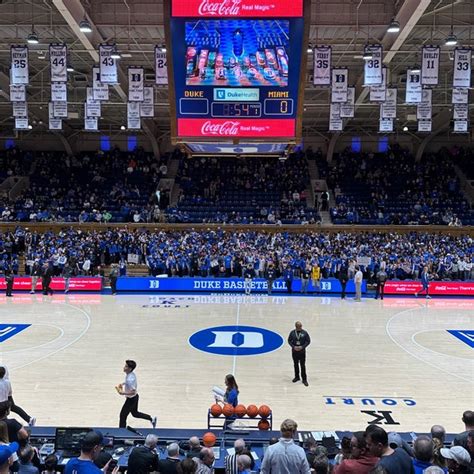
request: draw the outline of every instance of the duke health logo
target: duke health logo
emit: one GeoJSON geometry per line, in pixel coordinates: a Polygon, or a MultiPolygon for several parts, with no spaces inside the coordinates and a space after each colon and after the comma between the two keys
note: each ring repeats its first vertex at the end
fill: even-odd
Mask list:
{"type": "Polygon", "coordinates": [[[10,338],[32,325],[28,324],[0,324],[0,343],[5,341],[10,338]]]}
{"type": "Polygon", "coordinates": [[[199,350],[213,354],[233,356],[259,355],[277,350],[283,343],[283,338],[278,334],[272,331],[261,328],[249,326],[219,326],[205,329],[195,333],[189,338],[190,345],[199,350]]]}

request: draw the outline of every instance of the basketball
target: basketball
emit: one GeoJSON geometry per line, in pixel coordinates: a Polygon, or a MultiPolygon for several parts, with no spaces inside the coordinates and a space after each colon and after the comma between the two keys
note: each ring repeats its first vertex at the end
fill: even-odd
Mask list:
{"type": "Polygon", "coordinates": [[[259,421],[258,425],[258,429],[261,430],[269,430],[270,428],[270,424],[267,419],[263,419],[259,421]]]}
{"type": "Polygon", "coordinates": [[[236,406],[234,410],[236,416],[241,418],[245,416],[247,412],[247,410],[245,406],[241,404],[240,404],[236,406]]]}
{"type": "Polygon", "coordinates": [[[217,439],[214,433],[210,432],[208,432],[203,435],[203,443],[205,447],[211,447],[215,445],[217,439]]]}
{"type": "Polygon", "coordinates": [[[261,405],[258,411],[259,415],[263,418],[267,418],[270,414],[271,413],[271,409],[266,405],[261,405]]]}
{"type": "Polygon", "coordinates": [[[258,414],[258,407],[255,405],[252,404],[247,407],[247,415],[251,418],[255,418],[258,414]]]}
{"type": "Polygon", "coordinates": [[[213,404],[210,409],[211,415],[214,417],[219,417],[222,413],[222,407],[218,404],[213,404]]]}
{"type": "Polygon", "coordinates": [[[230,404],[225,404],[222,410],[222,413],[227,417],[229,417],[233,415],[234,413],[234,407],[230,404]]]}

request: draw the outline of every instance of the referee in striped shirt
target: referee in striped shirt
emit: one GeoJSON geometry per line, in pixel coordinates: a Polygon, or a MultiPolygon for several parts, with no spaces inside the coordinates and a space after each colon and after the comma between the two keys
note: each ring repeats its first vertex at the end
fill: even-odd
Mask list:
{"type": "Polygon", "coordinates": [[[244,439],[241,438],[234,441],[234,447],[235,453],[230,455],[226,456],[225,461],[225,474],[239,474],[238,463],[237,463],[239,455],[245,454],[249,456],[251,460],[252,464],[251,465],[251,469],[253,469],[255,463],[250,451],[246,447],[244,439]]]}

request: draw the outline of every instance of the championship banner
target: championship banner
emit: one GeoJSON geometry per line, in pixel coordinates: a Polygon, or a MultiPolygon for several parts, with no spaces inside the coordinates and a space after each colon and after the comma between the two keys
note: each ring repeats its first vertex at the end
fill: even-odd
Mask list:
{"type": "Polygon", "coordinates": [[[428,133],[432,131],[432,121],[430,120],[419,120],[418,123],[418,132],[423,133],[428,133]]]}
{"type": "Polygon", "coordinates": [[[431,120],[432,116],[432,89],[422,89],[422,97],[421,102],[417,104],[417,120],[431,120]]]}
{"type": "Polygon", "coordinates": [[[422,98],[422,91],[421,78],[419,73],[411,70],[407,70],[406,90],[406,94],[405,101],[408,104],[421,102],[422,98]]]}
{"type": "Polygon", "coordinates": [[[453,119],[456,120],[463,120],[467,121],[469,118],[469,108],[468,104],[454,104],[453,109],[453,119]]]}
{"type": "Polygon", "coordinates": [[[467,133],[468,131],[468,121],[466,120],[456,120],[454,121],[454,125],[453,132],[456,133],[467,133]]]}
{"type": "Polygon", "coordinates": [[[465,88],[453,88],[452,97],[452,103],[455,104],[468,104],[468,102],[469,90],[465,88]]]}
{"type": "Polygon", "coordinates": [[[347,94],[347,102],[343,103],[340,104],[340,117],[343,118],[353,118],[355,113],[355,87],[348,87],[347,94]]]}
{"type": "Polygon", "coordinates": [[[85,117],[84,122],[84,129],[87,131],[98,131],[98,118],[96,117],[85,117]]]}
{"type": "Polygon", "coordinates": [[[129,67],[128,71],[129,93],[129,102],[142,102],[144,97],[144,72],[143,68],[139,67],[129,67]]]}
{"type": "Polygon", "coordinates": [[[107,84],[102,84],[100,81],[100,67],[93,67],[93,99],[100,101],[105,101],[109,100],[109,89],[107,84]]]}
{"type": "Polygon", "coordinates": [[[372,58],[365,61],[364,72],[364,86],[382,85],[383,81],[383,68],[382,64],[383,60],[383,48],[381,44],[374,45],[366,45],[364,48],[364,52],[372,55],[372,58]]]}
{"type": "Polygon", "coordinates": [[[94,103],[90,103],[86,102],[85,105],[85,117],[87,118],[96,117],[100,117],[101,115],[101,105],[98,101],[94,103]]]}
{"type": "Polygon", "coordinates": [[[58,82],[54,83],[51,83],[51,101],[54,102],[66,102],[67,100],[67,84],[64,82],[58,82]]]}
{"type": "Polygon", "coordinates": [[[14,102],[12,103],[13,107],[13,117],[27,117],[28,115],[28,111],[27,102],[14,102]]]}
{"type": "Polygon", "coordinates": [[[53,103],[50,102],[48,105],[49,125],[49,130],[62,130],[62,119],[54,117],[54,112],[53,103]]]}
{"type": "Polygon", "coordinates": [[[117,84],[118,82],[117,64],[115,59],[111,57],[116,49],[116,45],[112,45],[101,44],[99,47],[99,58],[100,80],[101,84],[117,84]]]}
{"type": "Polygon", "coordinates": [[[127,107],[127,129],[141,129],[140,108],[140,103],[136,102],[128,102],[127,107]]]}
{"type": "Polygon", "coordinates": [[[67,102],[53,102],[53,114],[55,118],[67,118],[68,116],[68,106],[67,102]]]}
{"type": "Polygon", "coordinates": [[[329,130],[334,132],[343,130],[343,122],[341,118],[340,117],[340,108],[341,104],[339,103],[331,103],[330,107],[330,111],[329,130]]]}
{"type": "Polygon", "coordinates": [[[397,98],[397,88],[387,88],[386,93],[386,101],[380,104],[380,119],[392,119],[396,118],[397,98]]]}
{"type": "Polygon", "coordinates": [[[454,54],[453,87],[468,88],[471,86],[471,61],[472,53],[471,49],[465,48],[456,48],[454,54]]]}
{"type": "Polygon", "coordinates": [[[386,98],[386,92],[387,72],[387,68],[383,66],[382,71],[382,84],[375,86],[370,86],[370,93],[369,100],[372,102],[385,102],[386,98]]]}
{"type": "Polygon", "coordinates": [[[25,102],[26,100],[26,87],[23,85],[15,85],[11,84],[10,87],[10,101],[13,102],[25,102]]]}
{"type": "Polygon", "coordinates": [[[348,68],[333,68],[332,71],[331,94],[331,103],[336,103],[347,102],[348,75],[348,68]]]}
{"type": "Polygon", "coordinates": [[[18,130],[22,130],[29,129],[29,125],[28,118],[26,117],[16,117],[15,120],[15,129],[18,130]]]}
{"type": "Polygon", "coordinates": [[[51,82],[67,82],[67,46],[64,44],[50,44],[49,49],[50,64],[51,76],[51,82]]]}
{"type": "Polygon", "coordinates": [[[167,85],[168,83],[167,57],[167,53],[162,51],[161,52],[161,47],[155,46],[155,83],[158,85],[167,85]]]}
{"type": "Polygon", "coordinates": [[[331,59],[332,51],[330,46],[316,46],[314,50],[314,61],[313,80],[313,84],[317,86],[327,86],[331,85],[331,59]]]}
{"type": "Polygon", "coordinates": [[[86,103],[89,104],[94,105],[98,103],[100,102],[98,100],[97,102],[94,98],[93,88],[89,87],[87,87],[86,90],[86,103]]]}
{"type": "Polygon", "coordinates": [[[385,119],[383,118],[379,120],[379,132],[386,133],[394,132],[393,131],[393,120],[389,118],[390,119],[385,119]]]}
{"type": "Polygon", "coordinates": [[[140,117],[154,117],[154,87],[144,87],[144,99],[140,106],[140,117]]]}
{"type": "Polygon", "coordinates": [[[424,46],[422,49],[422,58],[421,81],[422,85],[429,86],[433,86],[438,85],[439,66],[440,56],[440,48],[437,46],[424,46]]]}
{"type": "Polygon", "coordinates": [[[11,67],[10,76],[11,84],[18,85],[25,85],[29,83],[29,73],[28,54],[28,50],[27,46],[11,46],[11,67]]]}

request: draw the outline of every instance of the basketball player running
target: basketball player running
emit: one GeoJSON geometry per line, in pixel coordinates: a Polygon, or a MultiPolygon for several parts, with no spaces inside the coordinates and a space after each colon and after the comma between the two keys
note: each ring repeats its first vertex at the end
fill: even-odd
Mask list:
{"type": "Polygon", "coordinates": [[[295,376],[292,382],[294,383],[300,380],[300,365],[301,367],[301,375],[304,386],[308,386],[305,362],[306,358],[306,347],[310,344],[311,340],[308,332],[302,329],[302,323],[298,320],[295,324],[295,330],[291,331],[288,338],[288,342],[292,349],[292,356],[294,364],[294,370],[295,376]]]}
{"type": "Polygon", "coordinates": [[[126,360],[125,365],[123,370],[126,375],[124,383],[120,384],[116,387],[118,393],[126,397],[125,401],[120,413],[120,417],[119,428],[126,428],[126,421],[129,414],[136,418],[145,419],[149,421],[155,429],[157,420],[156,416],[152,417],[148,414],[142,413],[138,411],[139,396],[137,390],[137,378],[134,371],[137,365],[135,361],[131,360],[126,360]]]}

